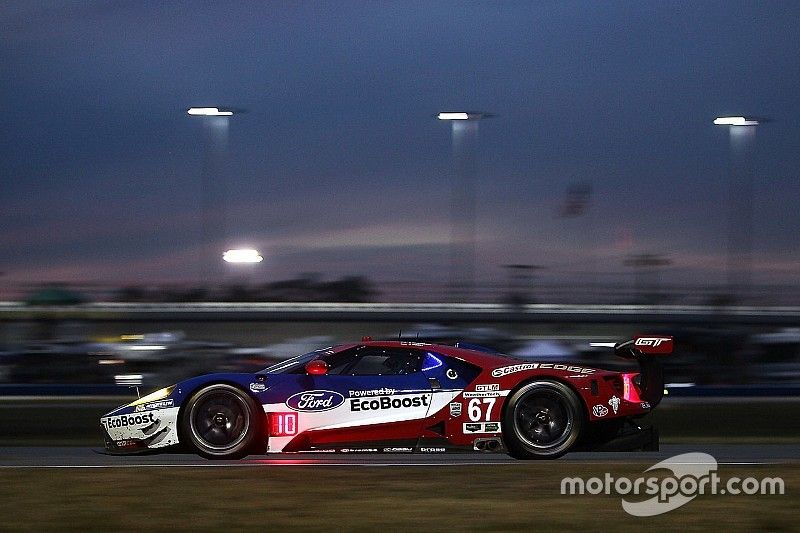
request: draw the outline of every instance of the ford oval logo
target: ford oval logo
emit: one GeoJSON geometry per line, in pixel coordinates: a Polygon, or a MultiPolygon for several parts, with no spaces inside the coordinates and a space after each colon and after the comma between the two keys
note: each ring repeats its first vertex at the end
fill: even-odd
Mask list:
{"type": "Polygon", "coordinates": [[[285,402],[288,407],[296,411],[313,412],[325,411],[336,408],[344,402],[344,396],[338,392],[323,390],[313,390],[311,391],[304,391],[290,396],[285,402]]]}

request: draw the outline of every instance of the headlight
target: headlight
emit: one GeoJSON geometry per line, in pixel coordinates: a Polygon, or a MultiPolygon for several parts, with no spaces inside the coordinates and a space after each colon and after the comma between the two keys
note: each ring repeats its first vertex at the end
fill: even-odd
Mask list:
{"type": "Polygon", "coordinates": [[[173,386],[166,387],[144,396],[128,404],[128,406],[134,406],[163,399],[169,397],[174,390],[176,386],[172,385],[173,386]]]}

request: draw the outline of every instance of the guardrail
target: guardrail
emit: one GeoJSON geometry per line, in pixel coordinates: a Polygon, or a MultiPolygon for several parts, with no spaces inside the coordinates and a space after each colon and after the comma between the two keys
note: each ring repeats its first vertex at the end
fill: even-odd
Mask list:
{"type": "Polygon", "coordinates": [[[725,307],[693,305],[571,305],[533,304],[514,306],[498,304],[416,303],[239,303],[211,302],[189,303],[103,303],[62,306],[29,306],[14,302],[0,302],[0,320],[49,320],[70,319],[92,321],[134,321],[149,320],[172,321],[307,321],[339,322],[354,321],[389,321],[485,323],[518,322],[548,322],[652,324],[713,324],[793,326],[800,324],[800,306],[763,307],[749,306],[725,307]]]}

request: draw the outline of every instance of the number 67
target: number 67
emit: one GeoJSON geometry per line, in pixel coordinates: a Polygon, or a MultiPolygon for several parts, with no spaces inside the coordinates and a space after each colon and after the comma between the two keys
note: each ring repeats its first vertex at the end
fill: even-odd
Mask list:
{"type": "Polygon", "coordinates": [[[490,421],[491,412],[496,400],[495,398],[486,398],[480,399],[476,398],[471,400],[468,405],[468,416],[471,421],[477,421],[481,420],[482,414],[482,403],[487,405],[484,421],[490,421]]]}

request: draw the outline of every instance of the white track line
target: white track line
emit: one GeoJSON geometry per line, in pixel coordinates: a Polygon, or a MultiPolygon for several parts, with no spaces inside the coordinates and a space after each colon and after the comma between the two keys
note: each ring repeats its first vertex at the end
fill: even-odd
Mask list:
{"type": "MultiPolygon", "coordinates": [[[[108,469],[131,468],[222,468],[273,467],[277,466],[284,467],[357,467],[361,468],[370,467],[437,467],[460,466],[513,465],[523,465],[544,464],[540,462],[523,462],[519,461],[497,462],[469,462],[447,463],[347,463],[301,462],[283,461],[248,463],[215,463],[201,464],[149,463],[90,465],[0,465],[0,469],[108,469]]],[[[787,462],[775,461],[773,462],[718,462],[719,466],[747,466],[780,465],[787,464],[787,462]]],[[[705,463],[674,463],[685,465],[708,465],[705,463]]],[[[610,464],[628,465],[634,463],[615,462],[610,464]]],[[[587,463],[583,461],[577,461],[570,464],[587,463]]],[[[566,463],[551,463],[563,465],[566,463]]],[[[596,464],[609,464],[600,462],[596,464]]]]}

